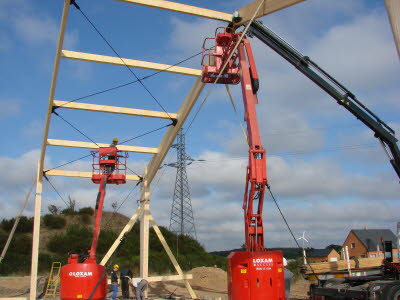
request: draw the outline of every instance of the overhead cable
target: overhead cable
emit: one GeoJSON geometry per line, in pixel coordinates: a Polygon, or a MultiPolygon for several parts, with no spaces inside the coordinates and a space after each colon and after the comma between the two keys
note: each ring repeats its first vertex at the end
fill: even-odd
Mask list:
{"type": "Polygon", "coordinates": [[[74,0],[73,2],[71,2],[89,23],[93,28],[99,35],[114,53],[121,61],[124,65],[135,78],[142,86],[152,98],[159,106],[169,117],[171,120],[175,120],[168,113],[162,105],[136,74],[125,62],[123,59],[116,50],[100,31],[96,26],[82,10],[76,3],[74,0]]]}

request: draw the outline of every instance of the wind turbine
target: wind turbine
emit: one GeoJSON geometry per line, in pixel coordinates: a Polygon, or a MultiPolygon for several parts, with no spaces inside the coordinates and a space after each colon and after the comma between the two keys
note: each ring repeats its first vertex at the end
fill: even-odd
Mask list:
{"type": "Polygon", "coordinates": [[[303,231],[303,235],[300,237],[296,239],[299,240],[303,240],[302,245],[303,250],[305,245],[304,243],[306,242],[309,243],[309,242],[305,237],[305,231],[303,231]]]}
{"type": "Polygon", "coordinates": [[[300,237],[296,239],[298,240],[302,240],[303,242],[302,241],[303,255],[303,263],[305,266],[306,262],[306,253],[304,248],[305,244],[304,244],[305,242],[309,243],[309,242],[305,237],[305,231],[303,231],[303,235],[300,237]]]}

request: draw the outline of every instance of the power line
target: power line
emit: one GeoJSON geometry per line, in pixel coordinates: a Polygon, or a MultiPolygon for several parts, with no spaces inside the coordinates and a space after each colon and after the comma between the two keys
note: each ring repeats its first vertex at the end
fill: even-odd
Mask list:
{"type": "Polygon", "coordinates": [[[152,98],[159,106],[169,117],[172,120],[174,120],[165,109],[162,105],[157,99],[145,85],[142,81],[136,74],[125,62],[116,50],[100,31],[89,18],[76,3],[74,0],[73,2],[71,2],[84,17],[104,41],[121,61],[129,71],[142,86],[152,98]]]}

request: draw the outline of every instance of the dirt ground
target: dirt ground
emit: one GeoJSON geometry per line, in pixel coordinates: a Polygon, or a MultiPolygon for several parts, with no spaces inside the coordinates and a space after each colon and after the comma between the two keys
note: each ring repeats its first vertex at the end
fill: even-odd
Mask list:
{"type": "MultiPolygon", "coordinates": [[[[205,267],[199,267],[192,270],[188,273],[193,275],[193,279],[189,281],[199,299],[206,300],[227,300],[227,276],[225,271],[219,268],[205,267]]],[[[190,299],[183,282],[158,282],[149,284],[149,299],[159,298],[178,299],[190,299]]],[[[11,277],[0,277],[0,297],[20,297],[29,294],[30,276],[18,277],[11,277]]],[[[309,287],[309,283],[303,279],[293,280],[291,286],[291,295],[290,299],[307,299],[307,292],[309,287]]],[[[43,276],[39,278],[38,291],[43,291],[47,279],[43,276]]],[[[118,296],[121,296],[120,291],[118,296]]],[[[134,294],[131,291],[131,296],[134,294]]]]}

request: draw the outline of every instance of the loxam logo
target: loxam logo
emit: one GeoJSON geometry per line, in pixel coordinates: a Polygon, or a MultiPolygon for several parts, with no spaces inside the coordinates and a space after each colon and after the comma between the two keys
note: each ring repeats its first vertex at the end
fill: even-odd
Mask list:
{"type": "Polygon", "coordinates": [[[93,276],[92,272],[69,272],[69,276],[76,277],[84,277],[93,276]]]}
{"type": "Polygon", "coordinates": [[[273,259],[271,258],[268,258],[264,259],[253,259],[253,262],[254,264],[259,263],[273,263],[273,259]]]}

